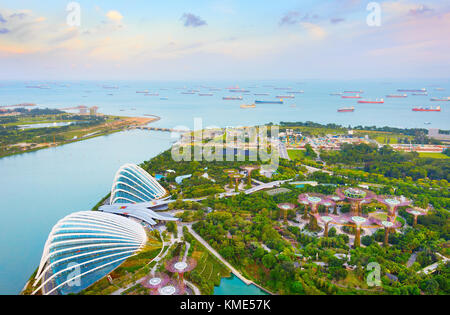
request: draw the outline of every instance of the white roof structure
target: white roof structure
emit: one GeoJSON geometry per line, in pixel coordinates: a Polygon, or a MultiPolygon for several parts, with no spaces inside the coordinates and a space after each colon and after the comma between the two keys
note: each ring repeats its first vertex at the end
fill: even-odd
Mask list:
{"type": "MultiPolygon", "coordinates": [[[[131,217],[141,220],[151,225],[155,225],[158,223],[154,220],[165,221],[178,221],[179,219],[168,214],[160,213],[154,211],[149,208],[153,206],[153,202],[148,203],[130,204],[123,204],[105,205],[100,207],[99,210],[104,212],[131,217]]],[[[160,203],[155,202],[156,205],[160,203]]]]}
{"type": "Polygon", "coordinates": [[[161,186],[157,180],[140,167],[134,164],[126,164],[119,169],[114,179],[111,192],[110,203],[115,204],[119,203],[121,204],[138,203],[147,202],[159,199],[163,197],[167,194],[166,190],[161,186]]]}
{"type": "Polygon", "coordinates": [[[53,227],[45,244],[39,267],[33,285],[35,289],[33,295],[40,291],[45,295],[78,293],[103,277],[120,265],[123,261],[132,256],[146,244],[147,238],[145,230],[139,223],[124,217],[108,213],[93,211],[85,211],[71,214],[62,219],[53,227]]]}

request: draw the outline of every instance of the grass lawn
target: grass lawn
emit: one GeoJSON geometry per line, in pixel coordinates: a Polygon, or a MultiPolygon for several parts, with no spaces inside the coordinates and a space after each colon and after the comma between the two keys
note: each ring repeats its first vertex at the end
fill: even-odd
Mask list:
{"type": "Polygon", "coordinates": [[[442,153],[424,153],[420,152],[419,155],[419,157],[423,158],[427,158],[444,159],[449,159],[450,157],[442,153]]]}
{"type": "Polygon", "coordinates": [[[303,150],[288,150],[288,154],[291,160],[299,160],[307,158],[305,155],[305,151],[303,150]]]}

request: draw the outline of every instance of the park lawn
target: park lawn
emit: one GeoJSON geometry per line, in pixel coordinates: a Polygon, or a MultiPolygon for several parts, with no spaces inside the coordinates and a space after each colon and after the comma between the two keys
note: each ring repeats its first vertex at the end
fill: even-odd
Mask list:
{"type": "Polygon", "coordinates": [[[303,150],[287,150],[288,152],[288,154],[291,160],[300,160],[308,158],[308,157],[305,156],[305,151],[303,150]]]}
{"type": "Polygon", "coordinates": [[[424,158],[444,159],[449,159],[450,157],[442,153],[428,153],[420,152],[419,155],[419,157],[424,158]]]}

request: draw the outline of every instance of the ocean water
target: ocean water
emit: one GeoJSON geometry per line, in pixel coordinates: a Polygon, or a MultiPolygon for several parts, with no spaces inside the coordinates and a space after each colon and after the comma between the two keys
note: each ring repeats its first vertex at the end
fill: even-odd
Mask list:
{"type": "Polygon", "coordinates": [[[314,81],[299,82],[290,81],[220,82],[147,82],[143,81],[95,82],[88,81],[76,82],[0,82],[0,105],[8,105],[20,103],[37,103],[40,107],[61,108],[75,107],[79,105],[98,106],[101,113],[129,116],[156,115],[162,118],[155,126],[168,127],[184,126],[193,128],[194,118],[203,118],[203,127],[212,126],[226,127],[230,126],[264,124],[269,122],[292,121],[312,121],[320,123],[337,123],[345,126],[353,125],[405,127],[450,129],[450,102],[430,102],[431,97],[450,97],[450,80],[419,81],[415,80],[383,82],[357,81],[314,81]],[[296,94],[296,99],[285,99],[285,104],[259,104],[254,109],[240,109],[241,104],[252,104],[256,100],[275,100],[275,96],[290,94],[288,90],[278,90],[274,88],[290,88],[294,91],[304,90],[304,94],[296,94]],[[345,90],[363,90],[363,99],[371,99],[384,98],[386,104],[357,104],[357,99],[343,99],[339,96],[329,96],[334,92],[341,92],[345,90]],[[386,98],[387,94],[401,94],[396,89],[417,89],[428,88],[429,96],[410,96],[406,98],[386,98]],[[412,112],[414,106],[442,106],[442,112],[412,112]],[[214,96],[187,95],[180,92],[192,89],[205,93],[213,93],[214,96]],[[230,93],[226,88],[235,86],[250,91],[249,95],[238,93],[230,93]],[[337,108],[355,106],[355,113],[338,113],[337,108]],[[243,101],[224,101],[223,96],[243,96],[243,101]],[[148,96],[135,92],[145,90],[160,96],[148,96]],[[41,85],[49,89],[25,88],[28,85],[41,85]],[[255,96],[254,93],[269,93],[269,96],[255,96]],[[221,88],[221,91],[210,91],[210,88],[221,88]],[[444,91],[436,91],[436,87],[444,88],[444,91]],[[104,87],[118,87],[111,90],[104,87]]]}
{"type": "MultiPolygon", "coordinates": [[[[194,118],[202,118],[204,127],[215,126],[219,127],[264,124],[269,122],[292,121],[309,121],[347,125],[367,125],[450,129],[450,102],[430,103],[429,98],[450,96],[450,81],[436,81],[430,82],[409,81],[401,82],[336,81],[274,82],[133,82],[129,81],[113,82],[38,82],[0,81],[0,106],[24,103],[35,103],[44,108],[67,108],[81,105],[98,106],[101,113],[129,116],[156,115],[162,117],[154,126],[174,128],[178,126],[193,128],[194,118]],[[262,104],[253,109],[241,109],[240,105],[253,103],[255,99],[274,100],[277,95],[290,93],[284,90],[274,90],[280,88],[292,87],[292,91],[304,90],[305,94],[296,94],[296,99],[286,99],[284,105],[262,104]],[[365,90],[364,97],[368,99],[385,98],[386,104],[356,104],[356,100],[346,100],[328,94],[344,90],[365,90]],[[430,96],[411,96],[405,99],[386,99],[386,94],[396,94],[399,88],[411,89],[429,88],[430,96]],[[221,97],[242,95],[223,88],[235,86],[252,91],[250,95],[243,95],[243,101],[224,101],[221,97]],[[413,106],[441,105],[442,113],[412,113],[413,106]],[[214,93],[213,97],[181,94],[182,88],[199,90],[203,93],[214,93]],[[355,106],[355,113],[337,114],[337,109],[345,106],[355,106]],[[135,93],[147,89],[152,93],[159,93],[158,97],[135,93]],[[49,88],[41,89],[25,87],[40,84],[49,88]],[[270,93],[270,96],[254,96],[253,93],[270,93]],[[209,88],[222,88],[222,91],[209,91],[209,88]],[[434,87],[441,87],[446,91],[435,91],[434,87]]],[[[168,133],[133,130],[58,147],[0,159],[0,196],[2,201],[0,211],[0,294],[18,294],[38,265],[45,241],[53,225],[60,219],[72,212],[91,209],[110,189],[116,170],[124,163],[140,163],[169,148],[173,140],[168,133]]],[[[227,287],[227,281],[223,279],[223,288],[227,287]]],[[[230,279],[232,286],[236,280],[230,279]]]]}

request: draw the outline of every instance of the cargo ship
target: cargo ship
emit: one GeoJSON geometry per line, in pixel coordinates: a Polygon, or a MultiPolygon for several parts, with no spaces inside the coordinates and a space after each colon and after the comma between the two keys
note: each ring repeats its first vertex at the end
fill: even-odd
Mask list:
{"type": "Polygon", "coordinates": [[[249,90],[237,89],[230,89],[229,92],[236,93],[247,93],[251,92],[249,90]]]}
{"type": "Polygon", "coordinates": [[[422,92],[424,93],[412,93],[413,96],[428,96],[428,93],[426,92],[422,92]]]}
{"type": "Polygon", "coordinates": [[[427,89],[423,88],[421,89],[399,89],[396,91],[401,92],[427,92],[427,89]]]}
{"type": "Polygon", "coordinates": [[[256,105],[254,104],[247,105],[245,104],[243,105],[242,105],[239,107],[245,109],[248,108],[256,108],[256,105]]]}
{"type": "Polygon", "coordinates": [[[450,101],[450,97],[446,97],[448,98],[431,98],[430,100],[435,102],[438,101],[450,101]]]}
{"type": "Polygon", "coordinates": [[[361,94],[365,92],[361,90],[359,91],[345,91],[342,93],[349,94],[361,94]]]}
{"type": "Polygon", "coordinates": [[[343,107],[345,108],[341,108],[336,111],[340,112],[354,112],[355,108],[353,107],[343,107]]]}
{"type": "Polygon", "coordinates": [[[297,94],[304,94],[304,91],[302,90],[300,91],[293,91],[290,93],[297,94]]]}
{"type": "Polygon", "coordinates": [[[214,94],[210,93],[200,93],[199,96],[214,96],[214,94]]]}
{"type": "Polygon", "coordinates": [[[254,93],[255,96],[268,96],[271,94],[267,93],[254,93]]]}
{"type": "Polygon", "coordinates": [[[137,94],[148,94],[149,92],[149,90],[146,90],[142,91],[136,91],[137,94]]]}
{"type": "Polygon", "coordinates": [[[281,98],[279,101],[265,101],[255,100],[255,104],[284,104],[284,102],[281,98]]]}
{"type": "Polygon", "coordinates": [[[223,97],[223,100],[240,100],[244,99],[240,96],[238,97],[223,97]]]}
{"type": "Polygon", "coordinates": [[[384,99],[380,99],[380,100],[371,101],[367,100],[362,100],[358,101],[358,103],[363,104],[382,104],[386,103],[384,101],[384,99]]]}
{"type": "Polygon", "coordinates": [[[282,95],[280,96],[276,96],[276,98],[282,99],[286,98],[287,99],[294,99],[295,97],[295,95],[282,95]]]}
{"type": "Polygon", "coordinates": [[[358,99],[363,98],[358,94],[356,95],[345,95],[341,97],[344,99],[358,99]]]}
{"type": "Polygon", "coordinates": [[[412,109],[413,111],[420,112],[439,112],[441,111],[441,107],[439,106],[435,107],[436,108],[432,107],[416,107],[412,109]]]}
{"type": "Polygon", "coordinates": [[[401,95],[395,94],[390,94],[392,95],[388,95],[385,97],[392,98],[406,98],[407,96],[407,94],[399,94],[401,95]]]}
{"type": "Polygon", "coordinates": [[[337,93],[331,93],[328,95],[333,96],[341,96],[344,94],[339,92],[337,93]]]}

